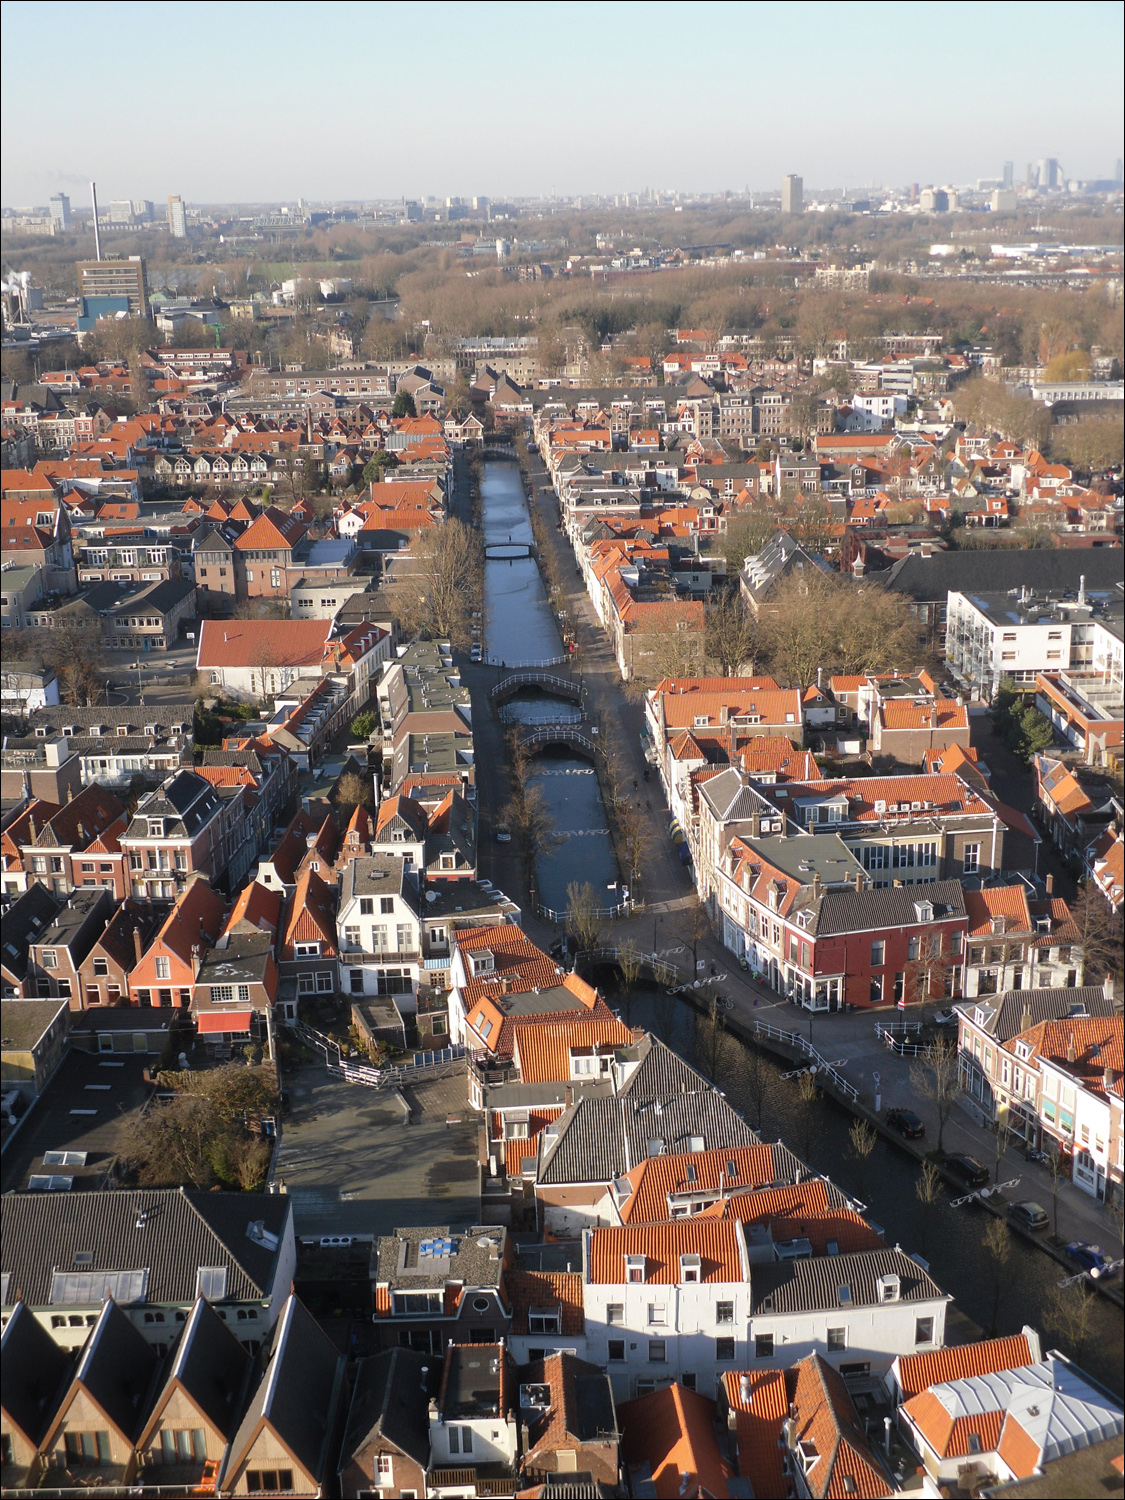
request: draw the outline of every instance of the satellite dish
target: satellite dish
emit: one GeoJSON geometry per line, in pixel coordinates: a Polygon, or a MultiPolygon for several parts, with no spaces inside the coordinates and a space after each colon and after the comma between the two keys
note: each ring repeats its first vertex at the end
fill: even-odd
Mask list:
{"type": "Polygon", "coordinates": [[[433,903],[437,898],[437,893],[432,890],[426,891],[426,899],[428,903],[433,903]]]}

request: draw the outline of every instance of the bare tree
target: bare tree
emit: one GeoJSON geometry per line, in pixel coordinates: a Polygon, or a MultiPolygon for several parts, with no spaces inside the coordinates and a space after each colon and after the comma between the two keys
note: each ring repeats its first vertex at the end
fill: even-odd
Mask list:
{"type": "Polygon", "coordinates": [[[599,948],[602,931],[602,920],[599,911],[596,892],[590,883],[569,882],[567,889],[566,929],[581,952],[599,948]]]}
{"type": "Polygon", "coordinates": [[[744,1066],[743,1075],[745,1090],[755,1107],[756,1129],[760,1135],[762,1126],[764,1103],[771,1075],[771,1070],[760,1048],[755,1043],[741,1050],[744,1066]]]}
{"type": "Polygon", "coordinates": [[[1043,1311],[1044,1326],[1058,1337],[1076,1361],[1080,1360],[1094,1323],[1098,1308],[1098,1295],[1084,1278],[1061,1286],[1055,1285],[1048,1288],[1043,1311]]]}
{"type": "Polygon", "coordinates": [[[1011,1231],[1006,1220],[992,1216],[983,1236],[983,1246],[990,1263],[989,1279],[991,1284],[991,1317],[988,1337],[995,1337],[997,1333],[999,1312],[1008,1290],[1008,1275],[1007,1268],[1011,1253],[1011,1231]]]}
{"type": "Polygon", "coordinates": [[[995,1125],[994,1138],[994,1150],[995,1156],[994,1179],[996,1183],[1000,1183],[1003,1159],[1011,1142],[1013,1135],[1009,1111],[1005,1110],[998,1115],[995,1125]]]}
{"type": "Polygon", "coordinates": [[[818,1092],[815,1073],[811,1068],[803,1068],[796,1076],[795,1084],[797,1093],[802,1105],[802,1132],[803,1146],[802,1159],[807,1162],[810,1154],[813,1111],[818,1092]]]}
{"type": "Polygon", "coordinates": [[[697,1015],[697,1049],[701,1056],[704,1071],[714,1084],[718,1085],[726,1033],[725,1018],[720,1008],[718,993],[711,993],[707,998],[707,1009],[702,1015],[697,1015]]]}
{"type": "Polygon", "coordinates": [[[421,532],[411,547],[409,556],[410,568],[402,570],[388,590],[405,630],[448,640],[459,649],[469,649],[473,611],[480,611],[483,589],[483,547],[478,534],[455,518],[421,532]]]}
{"type": "Polygon", "coordinates": [[[915,1091],[934,1105],[938,1119],[938,1151],[944,1151],[944,1130],[955,1105],[963,1093],[957,1045],[953,1040],[941,1038],[927,1048],[920,1061],[910,1068],[910,1082],[915,1091]]]}
{"type": "Polygon", "coordinates": [[[862,1119],[857,1119],[852,1125],[849,1132],[850,1153],[857,1165],[858,1191],[861,1199],[865,1197],[865,1185],[868,1162],[874,1150],[877,1140],[876,1132],[870,1123],[862,1119]]]}
{"type": "Polygon", "coordinates": [[[922,1164],[920,1175],[914,1185],[914,1190],[920,1206],[921,1236],[921,1253],[925,1256],[927,1245],[928,1233],[933,1207],[941,1195],[942,1183],[941,1175],[935,1163],[927,1159],[922,1164]]]}
{"type": "Polygon", "coordinates": [[[1094,882],[1089,880],[1080,887],[1078,895],[1070,905],[1071,922],[1077,933],[1080,950],[1082,984],[1098,984],[1108,974],[1120,981],[1123,967],[1123,935],[1120,917],[1114,914],[1094,882]]]}
{"type": "Polygon", "coordinates": [[[371,807],[374,802],[373,784],[370,779],[355,772],[347,772],[340,776],[336,784],[335,799],[339,805],[354,807],[361,806],[371,807]]]}
{"type": "Polygon", "coordinates": [[[1070,1180],[1070,1170],[1068,1160],[1056,1146],[1053,1150],[1048,1151],[1046,1166],[1052,1197],[1053,1237],[1057,1244],[1060,1240],[1058,1222],[1059,1201],[1060,1191],[1063,1185],[1070,1180]]]}
{"type": "Polygon", "coordinates": [[[705,652],[708,659],[718,665],[720,675],[726,677],[736,676],[746,671],[752,674],[760,648],[757,631],[753,619],[738,593],[731,593],[706,610],[705,652]]]}
{"type": "Polygon", "coordinates": [[[642,973],[643,961],[641,955],[634,941],[631,937],[618,947],[617,963],[621,981],[622,1009],[626,1026],[631,1024],[631,1019],[634,991],[642,973]]]}

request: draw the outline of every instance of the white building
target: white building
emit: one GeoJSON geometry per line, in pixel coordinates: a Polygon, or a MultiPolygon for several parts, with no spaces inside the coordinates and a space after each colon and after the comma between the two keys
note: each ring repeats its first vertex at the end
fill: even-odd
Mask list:
{"type": "Polygon", "coordinates": [[[920,1353],[943,1347],[947,1306],[951,1300],[912,1257],[896,1248],[787,1260],[754,1268],[752,1304],[747,1335],[749,1369],[787,1368],[816,1351],[849,1380],[879,1379],[886,1374],[896,1356],[920,1353]]]}
{"type": "Polygon", "coordinates": [[[358,858],[349,862],[343,874],[337,923],[339,945],[340,989],[345,995],[394,997],[399,1011],[414,1012],[421,946],[418,888],[404,860],[388,854],[358,858]]]}
{"type": "Polygon", "coordinates": [[[1025,588],[1011,593],[966,594],[951,591],[948,596],[946,659],[956,677],[983,697],[992,698],[1004,676],[1018,684],[1034,685],[1038,672],[1090,672],[1096,659],[1111,666],[1121,652],[1122,614],[1121,599],[1106,592],[1088,594],[1083,581],[1076,596],[1039,599],[1025,588]]]}
{"type": "Polygon", "coordinates": [[[693,1220],[651,1225],[596,1228],[585,1232],[583,1243],[583,1291],[588,1359],[607,1368],[617,1400],[640,1395],[675,1380],[712,1396],[724,1371],[747,1365],[747,1324],[751,1309],[750,1265],[743,1225],[737,1220],[693,1220]]]}

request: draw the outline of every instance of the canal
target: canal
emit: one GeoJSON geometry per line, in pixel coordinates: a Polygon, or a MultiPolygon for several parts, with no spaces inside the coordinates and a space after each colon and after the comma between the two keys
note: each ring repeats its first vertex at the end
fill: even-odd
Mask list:
{"type": "MultiPolygon", "coordinates": [[[[605,996],[629,1024],[645,1026],[715,1081],[742,1116],[767,1141],[782,1139],[803,1161],[867,1205],[867,1216],[883,1230],[887,1243],[924,1256],[936,1281],[954,1297],[957,1307],[984,1330],[1010,1335],[1028,1323],[1039,1331],[1045,1349],[1059,1346],[1119,1397],[1123,1392],[1122,1344],[1125,1333],[1125,1314],[1102,1296],[1096,1296],[1089,1335],[1079,1351],[1046,1324],[1051,1294],[1068,1272],[1017,1233],[1010,1236],[1010,1258],[999,1274],[982,1241],[993,1216],[978,1206],[951,1207],[955,1193],[943,1185],[936,1200],[927,1211],[914,1193],[920,1169],[916,1159],[880,1137],[864,1166],[851,1152],[849,1133],[854,1117],[833,1099],[819,1094],[806,1106],[794,1081],[782,1079],[789,1066],[727,1034],[713,1042],[709,1022],[683,1000],[668,996],[651,985],[636,987],[630,1004],[608,983],[605,996]]],[[[613,977],[599,970],[600,983],[613,977]]]]}
{"type": "MultiPolygon", "coordinates": [[[[538,895],[543,905],[562,912],[567,906],[567,887],[571,882],[590,883],[600,905],[617,905],[617,864],[597,776],[590,761],[563,747],[553,747],[536,757],[529,785],[540,791],[554,829],[554,841],[537,863],[538,895]]],[[[490,662],[503,666],[548,664],[562,656],[564,650],[535,558],[489,559],[485,564],[485,655],[490,662]]],[[[534,543],[521,472],[514,462],[498,461],[485,464],[481,487],[482,532],[486,546],[512,543],[534,543]]],[[[530,724],[579,722],[583,716],[577,704],[526,688],[514,696],[500,712],[506,721],[530,724]]]]}

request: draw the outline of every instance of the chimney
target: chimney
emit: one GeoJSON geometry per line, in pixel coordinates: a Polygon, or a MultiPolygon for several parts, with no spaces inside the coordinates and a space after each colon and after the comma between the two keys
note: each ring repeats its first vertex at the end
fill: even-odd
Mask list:
{"type": "Polygon", "coordinates": [[[135,925],[133,929],[133,936],[135,960],[138,965],[141,960],[143,952],[143,945],[141,933],[139,925],[135,925]]]}
{"type": "Polygon", "coordinates": [[[930,713],[930,729],[938,729],[938,710],[937,710],[936,704],[931,706],[930,713]]]}
{"type": "Polygon", "coordinates": [[[819,900],[822,893],[821,884],[821,877],[819,871],[814,871],[812,885],[812,898],[814,902],[819,900]]]}
{"type": "Polygon", "coordinates": [[[1112,1001],[1114,997],[1114,983],[1112,973],[1107,972],[1103,982],[1103,994],[1106,1000],[1112,1001]]]}
{"type": "Polygon", "coordinates": [[[74,794],[72,785],[67,787],[66,801],[68,805],[73,799],[74,794]]]}
{"type": "Polygon", "coordinates": [[[28,824],[30,843],[35,844],[37,837],[36,821],[34,815],[29,817],[28,824]]]}
{"type": "Polygon", "coordinates": [[[863,887],[863,876],[862,871],[858,870],[855,875],[854,888],[857,893],[861,891],[863,887]]]}
{"type": "Polygon", "coordinates": [[[1067,1053],[1067,1060],[1068,1064],[1074,1064],[1076,1060],[1076,1045],[1074,1037],[1072,1032],[1068,1040],[1067,1053]]]}
{"type": "Polygon", "coordinates": [[[1103,1071],[1103,1089],[1108,1094],[1112,1088],[1115,1076],[1113,1068],[1107,1066],[1103,1071]]]}
{"type": "Polygon", "coordinates": [[[1025,1032],[1031,1028],[1032,1020],[1029,1007],[1026,1004],[1022,1013],[1020,1030],[1025,1032]]]}
{"type": "Polygon", "coordinates": [[[1045,882],[1045,891],[1047,896],[1049,897],[1053,895],[1054,883],[1054,878],[1053,873],[1048,873],[1045,882]]]}
{"type": "Polygon", "coordinates": [[[567,1083],[564,1089],[564,1105],[568,1107],[572,1105],[574,1101],[574,1092],[572,1084],[567,1083]]]}

